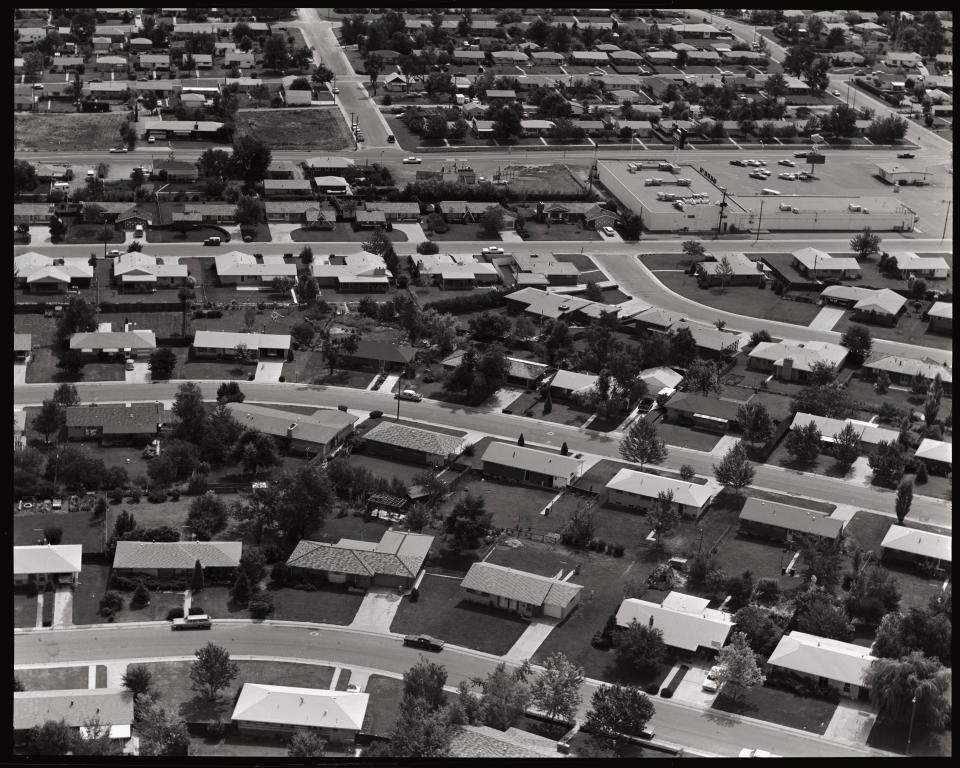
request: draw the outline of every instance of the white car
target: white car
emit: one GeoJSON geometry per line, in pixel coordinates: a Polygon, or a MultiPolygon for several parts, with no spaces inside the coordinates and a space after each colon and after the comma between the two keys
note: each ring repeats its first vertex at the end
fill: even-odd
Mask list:
{"type": "Polygon", "coordinates": [[[789,167],[796,167],[796,163],[794,161],[787,159],[783,159],[778,161],[778,165],[789,167]]]}
{"type": "Polygon", "coordinates": [[[748,159],[744,161],[747,166],[756,167],[757,167],[761,165],[760,161],[753,159],[748,159]]]}
{"type": "Polygon", "coordinates": [[[403,158],[402,163],[407,164],[419,164],[423,162],[421,158],[411,156],[409,157],[403,158]]]}
{"type": "Polygon", "coordinates": [[[504,250],[502,247],[490,246],[482,249],[482,255],[500,255],[504,254],[504,250]]]}
{"type": "Polygon", "coordinates": [[[839,90],[833,90],[832,93],[833,96],[838,97],[840,96],[840,94],[839,90]]]}
{"type": "Polygon", "coordinates": [[[746,757],[780,757],[765,750],[744,748],[739,751],[739,757],[743,758],[746,757]]]}
{"type": "Polygon", "coordinates": [[[757,165],[762,167],[767,165],[767,162],[764,160],[758,160],[756,161],[755,161],[757,165]]]}
{"type": "Polygon", "coordinates": [[[124,153],[128,152],[128,149],[124,147],[114,147],[109,150],[110,153],[124,153]]]}
{"type": "Polygon", "coordinates": [[[716,693],[719,687],[717,681],[713,680],[707,677],[702,684],[702,690],[706,692],[712,693],[716,693]]]}
{"type": "Polygon", "coordinates": [[[616,236],[616,232],[611,226],[605,226],[601,228],[602,233],[610,237],[616,236]]]}
{"type": "Polygon", "coordinates": [[[779,173],[778,178],[785,180],[797,180],[798,176],[794,173],[779,173]]]}
{"type": "Polygon", "coordinates": [[[420,402],[422,399],[422,395],[413,390],[408,389],[397,393],[394,397],[394,399],[416,402],[420,402]]]}
{"type": "Polygon", "coordinates": [[[336,95],[340,93],[340,89],[338,87],[334,87],[331,91],[334,95],[336,95]]]}
{"type": "Polygon", "coordinates": [[[750,172],[748,177],[756,179],[763,180],[767,179],[767,174],[765,174],[760,171],[754,171],[750,172]]]}

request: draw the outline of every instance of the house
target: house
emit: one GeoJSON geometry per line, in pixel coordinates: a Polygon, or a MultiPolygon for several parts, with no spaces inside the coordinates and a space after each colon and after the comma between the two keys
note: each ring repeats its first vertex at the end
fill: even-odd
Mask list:
{"type": "MultiPolygon", "coordinates": [[[[518,358],[506,357],[508,366],[506,376],[508,383],[522,385],[528,388],[535,386],[546,374],[548,370],[547,365],[533,361],[518,358]]],[[[459,350],[454,352],[442,361],[442,366],[449,371],[456,370],[465,354],[465,350],[459,350]]]]}
{"type": "Polygon", "coordinates": [[[441,201],[437,205],[446,220],[463,223],[480,221],[489,208],[499,209],[503,217],[503,229],[508,230],[513,228],[516,217],[513,213],[505,209],[496,202],[441,201]]]}
{"type": "MultiPolygon", "coordinates": [[[[583,587],[561,578],[562,571],[552,578],[486,562],[473,563],[460,585],[462,600],[514,612],[526,618],[543,616],[563,620],[577,607],[583,587]]],[[[567,578],[575,573],[571,570],[567,578]]]]}
{"type": "Polygon", "coordinates": [[[105,324],[108,329],[91,332],[75,333],[71,335],[68,347],[72,350],[78,350],[85,355],[115,355],[122,358],[135,358],[142,355],[148,355],[156,349],[156,338],[153,331],[145,329],[135,329],[130,324],[126,325],[123,331],[116,331],[109,330],[110,324],[105,324]]]}
{"type": "Polygon", "coordinates": [[[310,158],[303,162],[303,166],[309,176],[328,175],[337,175],[342,176],[344,172],[351,170],[354,166],[354,161],[348,158],[340,157],[323,156],[310,158]]]}
{"type": "Polygon", "coordinates": [[[931,474],[946,475],[952,472],[952,444],[929,438],[924,438],[916,449],[915,458],[924,462],[931,474]]]}
{"type": "Polygon", "coordinates": [[[807,381],[815,363],[823,363],[834,366],[835,370],[839,371],[846,359],[848,352],[846,348],[836,344],[814,341],[800,342],[786,340],[779,342],[760,342],[749,352],[748,368],[773,373],[783,381],[807,381]]]}
{"type": "Polygon", "coordinates": [[[44,584],[51,583],[55,586],[59,584],[76,584],[79,574],[82,569],[82,545],[61,545],[41,544],[43,545],[13,546],[13,560],[14,586],[32,583],[38,584],[42,590],[44,584]]]}
{"type": "Polygon", "coordinates": [[[31,225],[46,225],[50,220],[53,210],[52,206],[48,203],[14,203],[14,225],[24,224],[31,225]]]}
{"type": "Polygon", "coordinates": [[[938,301],[931,306],[927,313],[929,320],[928,331],[935,332],[952,334],[952,303],[942,302],[938,301]]]}
{"type": "Polygon", "coordinates": [[[609,57],[607,53],[603,51],[573,51],[568,54],[570,64],[577,66],[600,66],[609,63],[609,57]]]}
{"type": "Polygon", "coordinates": [[[121,404],[80,406],[70,406],[66,408],[66,420],[67,436],[69,440],[95,440],[105,443],[126,443],[142,445],[154,440],[171,418],[161,403],[133,403],[125,406],[121,404]]]}
{"type": "Polygon", "coordinates": [[[682,515],[689,515],[698,520],[706,511],[713,497],[713,493],[708,486],[684,481],[664,476],[623,468],[606,485],[606,505],[619,507],[634,511],[648,511],[658,504],[660,493],[673,493],[672,507],[682,515]]]}
{"type": "MultiPolygon", "coordinates": [[[[152,225],[152,215],[146,207],[128,206],[119,203],[118,208],[123,208],[115,213],[107,212],[107,217],[114,216],[114,222],[117,227],[126,231],[135,231],[138,227],[145,228],[152,225]]],[[[105,203],[99,203],[103,207],[109,205],[105,203]]]]}
{"type": "Polygon", "coordinates": [[[521,132],[524,137],[538,137],[555,127],[555,123],[549,120],[537,119],[529,119],[525,120],[521,120],[521,132]]]}
{"type": "Polygon", "coordinates": [[[491,55],[495,64],[511,65],[524,65],[530,63],[527,54],[521,51],[513,50],[503,50],[499,51],[493,51],[491,55]]]}
{"type": "Polygon", "coordinates": [[[63,722],[83,738],[86,725],[97,718],[102,727],[108,728],[109,738],[127,742],[131,736],[131,726],[134,720],[133,694],[125,689],[101,688],[97,689],[15,691],[13,702],[13,729],[16,739],[25,736],[32,728],[41,727],[48,721],[63,722]]]}
{"type": "Polygon", "coordinates": [[[126,57],[120,56],[107,55],[97,57],[95,64],[96,71],[101,72],[117,72],[128,69],[128,62],[126,57]]]}
{"type": "Polygon", "coordinates": [[[791,505],[750,497],[746,501],[739,516],[741,532],[779,541],[790,543],[795,534],[820,538],[832,541],[838,541],[843,531],[844,521],[812,510],[791,505]]]}
{"type": "Polygon", "coordinates": [[[32,338],[31,334],[13,333],[14,362],[25,362],[32,350],[32,338]]]}
{"type": "Polygon", "coordinates": [[[562,54],[552,51],[533,51],[529,56],[535,65],[550,66],[559,66],[565,59],[562,54]]]}
{"type": "Polygon", "coordinates": [[[344,365],[353,368],[371,369],[383,372],[403,369],[415,358],[415,351],[412,347],[384,342],[361,339],[355,351],[344,356],[344,365]]]}
{"type": "Polygon", "coordinates": [[[886,66],[900,68],[915,68],[919,66],[923,63],[923,59],[920,54],[912,51],[902,52],[888,50],[884,54],[883,62],[886,66]]]}
{"type": "Polygon", "coordinates": [[[550,393],[552,397],[562,400],[569,399],[574,395],[586,395],[593,391],[599,378],[597,375],[576,372],[561,369],[557,371],[550,383],[550,393]]]}
{"type": "Polygon", "coordinates": [[[699,262],[696,266],[698,281],[701,285],[709,286],[720,285],[728,286],[745,285],[757,286],[764,280],[760,263],[751,259],[742,253],[730,253],[723,256],[718,260],[699,262]],[[721,269],[724,257],[731,271],[728,275],[721,269]]]}
{"type": "Polygon", "coordinates": [[[834,437],[849,425],[857,431],[861,450],[868,452],[874,449],[881,442],[897,442],[900,431],[881,427],[876,424],[853,419],[837,419],[798,412],[793,417],[790,430],[799,429],[813,423],[820,432],[823,449],[830,454],[835,441],[834,437]]]}
{"type": "MultiPolygon", "coordinates": [[[[562,318],[567,322],[587,322],[610,314],[617,315],[619,308],[564,294],[551,293],[527,286],[506,296],[506,304],[509,311],[522,311],[540,320],[562,318]]],[[[522,272],[518,277],[524,277],[522,272]]]]}
{"type": "Polygon", "coordinates": [[[183,212],[174,212],[172,219],[174,223],[180,221],[203,224],[231,225],[236,223],[236,206],[223,203],[189,203],[183,204],[183,212]]]}
{"type": "Polygon", "coordinates": [[[861,267],[855,258],[849,257],[843,257],[835,258],[828,253],[808,246],[793,253],[792,266],[803,275],[813,280],[828,278],[845,279],[856,279],[862,276],[861,267]]]}
{"type": "Polygon", "coordinates": [[[291,347],[291,337],[287,334],[273,334],[199,330],[195,334],[190,353],[199,358],[234,359],[240,354],[241,347],[245,356],[257,359],[265,357],[274,357],[287,358],[291,347]]]}
{"type": "Polygon", "coordinates": [[[453,758],[559,758],[564,756],[558,752],[558,742],[511,726],[505,732],[485,725],[463,725],[450,742],[449,755],[453,758]]]}
{"type": "Polygon", "coordinates": [[[500,281],[499,273],[494,265],[486,262],[480,262],[470,256],[456,256],[449,254],[433,254],[431,255],[418,255],[409,257],[411,263],[422,276],[432,278],[432,282],[443,290],[469,290],[481,285],[494,285],[500,281]]]}
{"type": "Polygon", "coordinates": [[[144,292],[162,288],[171,288],[186,285],[188,280],[188,266],[179,262],[179,257],[157,257],[138,252],[128,252],[113,261],[113,277],[115,283],[121,292],[144,292]]]}
{"type": "Polygon", "coordinates": [[[182,182],[187,183],[196,182],[199,177],[199,172],[196,164],[192,162],[164,159],[158,159],[154,161],[151,173],[151,178],[159,179],[172,182],[182,182]]]}
{"type": "Polygon", "coordinates": [[[269,285],[275,277],[287,277],[297,280],[297,265],[285,263],[283,257],[278,255],[268,255],[259,260],[255,255],[234,251],[222,254],[216,254],[215,259],[215,270],[220,284],[225,286],[252,283],[265,283],[269,285]]]}
{"type": "Polygon", "coordinates": [[[677,392],[665,404],[665,420],[684,424],[709,431],[724,432],[737,421],[739,408],[743,403],[707,397],[690,392],[677,392]]]}
{"type": "Polygon", "coordinates": [[[421,428],[387,422],[382,422],[363,436],[362,445],[367,453],[414,464],[433,466],[443,466],[461,454],[464,448],[464,438],[421,428]]]}
{"type": "Polygon", "coordinates": [[[512,89],[487,89],[485,93],[485,98],[488,103],[492,105],[497,104],[511,103],[517,100],[517,96],[516,91],[512,89]]]}
{"type": "Polygon", "coordinates": [[[63,292],[69,288],[85,288],[90,287],[93,275],[93,268],[86,258],[78,257],[56,258],[33,252],[27,252],[14,256],[14,275],[17,286],[31,293],[52,293],[63,292]]]}
{"type": "Polygon", "coordinates": [[[649,367],[641,371],[639,376],[647,385],[649,393],[654,396],[661,393],[665,390],[674,390],[683,381],[683,376],[669,367],[649,367]]]}
{"type": "Polygon", "coordinates": [[[312,183],[310,179],[263,179],[264,196],[269,199],[308,199],[314,196],[312,183]]]}
{"type": "Polygon", "coordinates": [[[889,289],[883,289],[872,292],[870,296],[865,296],[856,302],[853,307],[854,313],[853,319],[859,322],[873,322],[892,326],[896,324],[900,316],[904,313],[907,303],[907,299],[898,293],[889,289]]]}
{"type": "Polygon", "coordinates": [[[236,421],[246,429],[254,429],[274,437],[289,450],[313,456],[325,457],[338,448],[353,431],[357,416],[335,409],[319,409],[310,415],[244,403],[231,402],[226,405],[236,421]]]}
{"type": "Polygon", "coordinates": [[[137,68],[141,70],[170,70],[170,56],[166,54],[154,54],[140,53],[137,58],[137,68]]]}
{"type": "Polygon", "coordinates": [[[254,52],[244,52],[236,49],[224,51],[224,66],[228,68],[236,67],[242,70],[252,68],[256,65],[254,52]]]}
{"type": "Polygon", "coordinates": [[[310,266],[312,273],[320,288],[331,287],[341,292],[360,291],[368,293],[388,291],[391,274],[387,269],[384,260],[376,254],[355,253],[342,256],[332,256],[314,261],[310,266]]]}
{"type": "Polygon", "coordinates": [[[898,525],[891,525],[881,543],[881,557],[884,562],[897,562],[914,565],[925,562],[932,562],[938,567],[944,567],[948,569],[952,568],[952,537],[898,525]]]}
{"type": "Polygon", "coordinates": [[[412,588],[422,568],[434,540],[433,536],[387,530],[379,542],[340,539],[335,545],[301,539],[286,562],[293,572],[299,575],[364,589],[374,586],[393,588],[404,590],[412,588]]]}
{"type": "Polygon", "coordinates": [[[232,574],[240,563],[243,545],[241,541],[180,541],[174,542],[118,541],[113,562],[113,572],[125,576],[141,574],[158,578],[174,578],[192,575],[198,561],[206,575],[227,577],[232,574]]]}
{"type": "Polygon", "coordinates": [[[634,621],[643,626],[650,626],[662,630],[664,643],[672,648],[685,653],[713,653],[721,649],[734,626],[732,618],[729,614],[708,607],[708,599],[671,591],[659,604],[635,598],[629,598],[622,601],[615,618],[618,627],[628,627],[634,621]]]}
{"type": "Polygon", "coordinates": [[[364,202],[364,208],[368,211],[376,211],[382,213],[386,222],[418,222],[420,215],[420,207],[418,203],[414,202],[395,202],[380,201],[376,202],[364,202]]]}
{"type": "Polygon", "coordinates": [[[861,300],[873,297],[875,290],[853,286],[839,285],[832,285],[825,288],[819,295],[818,302],[821,305],[836,305],[851,309],[861,300]]]}
{"type": "Polygon", "coordinates": [[[716,327],[696,322],[689,322],[684,319],[672,325],[670,332],[676,332],[683,328],[689,329],[698,350],[702,356],[714,358],[729,358],[736,354],[742,337],[741,334],[731,331],[717,329],[716,327]]]}
{"type": "Polygon", "coordinates": [[[916,359],[892,355],[887,355],[864,363],[864,367],[870,370],[874,376],[881,371],[886,371],[891,381],[896,384],[903,386],[910,386],[914,378],[918,375],[929,381],[933,381],[936,376],[940,375],[943,384],[944,390],[948,395],[952,393],[952,372],[950,367],[931,358],[916,359]]]}
{"type": "Polygon", "coordinates": [[[583,459],[516,445],[511,443],[490,442],[482,457],[483,476],[533,485],[562,489],[573,483],[583,471],[583,459]]]}
{"type": "Polygon", "coordinates": [[[351,744],[362,727],[369,701],[369,693],[248,683],[244,683],[230,718],[241,736],[261,738],[267,736],[288,738],[296,729],[305,728],[334,744],[351,744]]]}
{"type": "Polygon", "coordinates": [[[865,675],[876,657],[872,656],[868,647],[794,631],[783,636],[768,659],[767,666],[800,675],[815,683],[826,684],[835,689],[844,697],[859,700],[866,700],[869,692],[865,685],[865,675]]]}
{"type": "Polygon", "coordinates": [[[336,222],[336,212],[332,207],[310,201],[265,201],[264,205],[267,221],[281,221],[301,224],[306,228],[331,230],[335,228],[336,222]]]}
{"type": "Polygon", "coordinates": [[[81,56],[55,56],[53,59],[52,68],[57,72],[72,72],[78,70],[84,63],[84,58],[81,56]]]}
{"type": "Polygon", "coordinates": [[[578,285],[580,281],[580,271],[573,262],[561,261],[552,255],[520,254],[512,254],[511,259],[518,275],[529,274],[541,275],[547,279],[547,284],[554,286],[571,286],[578,285]]]}
{"type": "Polygon", "coordinates": [[[921,257],[913,253],[902,253],[892,256],[895,262],[895,268],[901,279],[920,278],[946,279],[949,275],[949,266],[943,257],[921,257]]]}
{"type": "Polygon", "coordinates": [[[312,178],[319,194],[324,195],[347,195],[351,193],[350,186],[347,180],[343,176],[327,175],[319,175],[312,178]]]}
{"type": "Polygon", "coordinates": [[[469,50],[459,49],[453,51],[453,60],[455,63],[470,64],[482,64],[485,60],[485,52],[478,50],[469,50]]]}
{"type": "Polygon", "coordinates": [[[158,120],[147,124],[145,129],[148,139],[152,136],[158,140],[174,139],[179,140],[191,139],[198,140],[215,140],[223,127],[223,122],[205,121],[158,120]]]}

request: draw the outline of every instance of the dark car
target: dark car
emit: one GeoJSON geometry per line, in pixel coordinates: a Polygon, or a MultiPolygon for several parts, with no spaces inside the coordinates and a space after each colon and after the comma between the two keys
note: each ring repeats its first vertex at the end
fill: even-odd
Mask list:
{"type": "Polygon", "coordinates": [[[730,164],[736,166],[744,167],[746,165],[745,161],[739,159],[735,159],[730,161],[730,164]]]}
{"type": "Polygon", "coordinates": [[[391,134],[387,136],[387,139],[388,143],[395,143],[396,140],[394,135],[391,134]]]}
{"type": "Polygon", "coordinates": [[[442,651],[445,643],[441,640],[432,637],[428,635],[408,635],[404,637],[404,645],[407,645],[428,650],[442,651]]]}
{"type": "Polygon", "coordinates": [[[900,153],[896,156],[900,159],[911,159],[915,158],[915,153],[906,152],[904,153],[900,153]]]}
{"type": "Polygon", "coordinates": [[[805,158],[809,156],[809,153],[805,151],[800,151],[802,152],[798,152],[794,153],[794,157],[797,158],[805,158]]]}

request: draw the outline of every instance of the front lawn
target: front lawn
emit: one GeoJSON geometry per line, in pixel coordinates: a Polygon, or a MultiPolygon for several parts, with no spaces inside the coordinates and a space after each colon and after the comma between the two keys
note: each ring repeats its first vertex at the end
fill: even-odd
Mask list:
{"type": "MultiPolygon", "coordinates": [[[[98,244],[102,245],[104,242],[102,235],[103,226],[95,224],[75,224],[69,226],[63,241],[66,244],[98,244]]],[[[110,238],[106,241],[110,244],[122,244],[125,240],[125,232],[110,228],[110,238]]]]}
{"type": "Polygon", "coordinates": [[[714,701],[713,708],[722,711],[754,718],[821,735],[824,734],[837,707],[836,703],[809,696],[800,696],[787,690],[766,686],[756,686],[735,698],[722,689],[714,701]]]}
{"type": "Polygon", "coordinates": [[[347,126],[339,109],[317,108],[288,109],[241,109],[236,114],[236,133],[238,137],[250,135],[268,142],[275,149],[287,148],[300,150],[313,149],[336,151],[347,149],[353,143],[347,126]]]}
{"type": "Polygon", "coordinates": [[[362,389],[366,389],[375,377],[375,373],[367,371],[356,371],[338,368],[331,374],[329,366],[321,352],[307,351],[300,351],[295,353],[295,360],[284,364],[284,376],[288,381],[324,385],[362,389]]]}
{"type": "MultiPolygon", "coordinates": [[[[303,242],[366,242],[370,240],[373,230],[355,230],[349,223],[338,222],[333,229],[313,229],[299,228],[291,231],[290,236],[293,241],[298,243],[303,242]]],[[[409,237],[403,232],[395,228],[390,231],[382,232],[391,242],[406,242],[409,237]]]]}
{"type": "Polygon", "coordinates": [[[78,583],[74,590],[73,605],[73,624],[78,625],[103,623],[103,618],[98,615],[99,603],[106,591],[110,569],[108,565],[98,565],[84,562],[78,583]]]}
{"type": "Polygon", "coordinates": [[[14,627],[19,628],[34,628],[37,624],[37,614],[38,598],[34,597],[30,598],[25,595],[15,593],[13,596],[14,612],[14,627]]]}
{"type": "Polygon", "coordinates": [[[87,689],[89,680],[88,666],[71,666],[67,667],[35,668],[15,670],[15,674],[23,684],[27,691],[87,689]]]}
{"type": "Polygon", "coordinates": [[[289,588],[267,588],[275,603],[275,611],[272,615],[272,619],[343,625],[350,625],[363,599],[363,595],[349,592],[345,588],[331,585],[312,591],[300,590],[289,588]]]}
{"type": "Polygon", "coordinates": [[[148,243],[167,243],[172,244],[195,243],[201,244],[206,239],[210,237],[220,237],[222,244],[228,243],[231,237],[224,229],[214,226],[196,225],[185,231],[179,229],[148,227],[145,233],[145,238],[148,243]]]}
{"type": "Polygon", "coordinates": [[[536,394],[531,392],[527,392],[507,406],[510,412],[517,415],[529,416],[538,420],[578,427],[583,426],[594,413],[573,407],[559,401],[552,401],[552,407],[549,413],[545,412],[545,400],[536,394]]]}
{"type": "Polygon", "coordinates": [[[390,628],[392,632],[402,634],[428,634],[454,645],[462,646],[497,655],[503,655],[509,650],[527,627],[529,623],[510,612],[494,609],[463,601],[460,595],[460,580],[427,573],[421,582],[418,601],[414,604],[408,596],[403,599],[390,628]]]}
{"type": "Polygon", "coordinates": [[[597,241],[603,238],[594,230],[580,227],[579,225],[558,223],[554,224],[544,224],[534,221],[527,221],[524,226],[527,233],[526,241],[597,241]]]}
{"type": "Polygon", "coordinates": [[[371,674],[364,689],[370,696],[362,728],[364,734],[386,738],[390,736],[399,713],[403,695],[404,684],[402,680],[377,674],[371,674]]]}
{"type": "MultiPolygon", "coordinates": [[[[909,754],[913,757],[925,756],[948,757],[952,756],[952,730],[934,730],[923,724],[916,724],[911,735],[911,744],[909,754]]],[[[867,739],[867,745],[874,748],[905,755],[908,730],[908,724],[901,720],[877,719],[867,739]]]]}
{"type": "Polygon", "coordinates": [[[663,411],[657,411],[648,421],[655,423],[660,438],[669,446],[675,446],[705,452],[711,452],[723,435],[719,433],[709,432],[697,429],[680,424],[668,422],[663,419],[663,411]]]}

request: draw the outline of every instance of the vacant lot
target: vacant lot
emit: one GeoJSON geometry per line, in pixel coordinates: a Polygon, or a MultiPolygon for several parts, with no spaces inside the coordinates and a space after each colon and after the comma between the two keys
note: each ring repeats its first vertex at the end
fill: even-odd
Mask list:
{"type": "Polygon", "coordinates": [[[14,115],[14,150],[102,150],[116,145],[119,138],[119,127],[126,120],[122,113],[86,114],[43,114],[19,113],[14,115]]]}
{"type": "Polygon", "coordinates": [[[418,601],[412,604],[409,597],[403,599],[390,628],[392,632],[402,634],[425,633],[444,640],[448,643],[498,655],[506,654],[527,627],[528,622],[509,612],[485,607],[460,600],[460,580],[427,573],[421,582],[418,601]]]}
{"type": "Polygon", "coordinates": [[[766,686],[756,686],[735,698],[722,691],[716,698],[712,708],[723,711],[760,719],[817,734],[823,735],[838,705],[825,700],[807,696],[800,696],[790,691],[766,686]]]}
{"type": "Polygon", "coordinates": [[[88,666],[72,666],[68,667],[36,668],[16,670],[15,674],[21,681],[27,691],[88,689],[88,666]]]}
{"type": "Polygon", "coordinates": [[[273,148],[339,150],[352,146],[348,129],[339,110],[335,108],[311,108],[307,109],[273,109],[239,110],[236,115],[236,136],[250,135],[268,142],[273,148]]]}
{"type": "MultiPolygon", "coordinates": [[[[501,178],[508,180],[510,189],[519,193],[549,190],[553,193],[573,197],[582,193],[585,187],[573,175],[567,166],[562,164],[532,165],[508,166],[501,171],[501,178]]],[[[585,238],[590,236],[585,234],[585,238]]]]}

